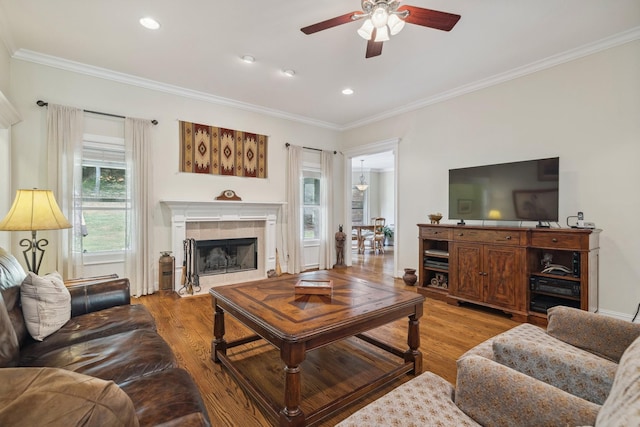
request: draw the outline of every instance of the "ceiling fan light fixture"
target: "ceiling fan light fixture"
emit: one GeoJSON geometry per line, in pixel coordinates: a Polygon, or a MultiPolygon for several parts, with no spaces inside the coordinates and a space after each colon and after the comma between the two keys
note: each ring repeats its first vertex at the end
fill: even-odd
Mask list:
{"type": "Polygon", "coordinates": [[[444,31],[451,31],[461,17],[461,15],[409,5],[401,5],[402,0],[360,0],[362,11],[351,12],[304,27],[300,29],[304,34],[309,35],[358,20],[364,21],[357,31],[358,35],[368,41],[364,58],[371,58],[381,55],[384,42],[390,40],[390,36],[394,36],[400,32],[406,23],[412,24],[444,31]]]}
{"type": "Polygon", "coordinates": [[[379,29],[386,26],[388,21],[389,15],[386,4],[377,5],[371,15],[371,20],[374,26],[379,29]]]}
{"type": "Polygon", "coordinates": [[[366,19],[363,23],[363,25],[359,28],[357,32],[363,39],[367,40],[367,41],[371,39],[374,26],[371,20],[372,19],[366,19]]]}
{"type": "Polygon", "coordinates": [[[376,35],[374,41],[377,42],[384,42],[390,40],[389,36],[388,27],[384,26],[380,28],[377,28],[376,35]]]}
{"type": "Polygon", "coordinates": [[[390,32],[391,35],[395,35],[399,33],[403,28],[406,22],[402,19],[396,14],[391,14],[389,17],[388,21],[388,25],[390,32]]]}

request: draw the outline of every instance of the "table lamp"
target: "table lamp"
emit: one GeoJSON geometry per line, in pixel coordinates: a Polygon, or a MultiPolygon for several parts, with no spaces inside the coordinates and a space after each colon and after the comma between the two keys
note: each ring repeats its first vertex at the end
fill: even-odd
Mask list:
{"type": "Polygon", "coordinates": [[[492,220],[499,220],[503,217],[502,216],[500,211],[495,209],[491,209],[488,214],[488,218],[492,220]]]}
{"type": "Polygon", "coordinates": [[[0,230],[13,231],[32,231],[32,236],[30,240],[26,238],[20,241],[20,246],[24,248],[23,254],[29,270],[37,274],[41,264],[44,253],[44,248],[49,243],[47,239],[37,239],[36,234],[38,230],[52,230],[63,229],[72,227],[61,211],[51,190],[27,189],[17,190],[13,204],[9,212],[0,223],[0,230]],[[36,263],[37,251],[40,251],[39,258],[36,263]],[[31,263],[28,255],[31,251],[31,263]]]}

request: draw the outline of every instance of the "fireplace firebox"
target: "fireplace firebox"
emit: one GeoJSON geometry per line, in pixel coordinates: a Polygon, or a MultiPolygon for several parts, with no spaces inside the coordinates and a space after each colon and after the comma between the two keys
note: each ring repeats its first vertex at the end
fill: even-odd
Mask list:
{"type": "Polygon", "coordinates": [[[195,272],[197,276],[212,275],[252,270],[258,269],[258,261],[257,238],[237,238],[235,239],[197,240],[195,249],[196,253],[195,260],[195,272]]]}

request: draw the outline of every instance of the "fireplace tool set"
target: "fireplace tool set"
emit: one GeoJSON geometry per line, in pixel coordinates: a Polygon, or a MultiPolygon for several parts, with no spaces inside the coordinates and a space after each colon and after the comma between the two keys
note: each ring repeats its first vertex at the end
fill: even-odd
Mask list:
{"type": "Polygon", "coordinates": [[[196,242],[194,238],[188,238],[183,241],[184,252],[181,282],[181,287],[178,292],[180,294],[186,293],[192,295],[196,292],[200,292],[201,288],[199,282],[198,274],[194,272],[196,263],[194,257],[196,242]]]}

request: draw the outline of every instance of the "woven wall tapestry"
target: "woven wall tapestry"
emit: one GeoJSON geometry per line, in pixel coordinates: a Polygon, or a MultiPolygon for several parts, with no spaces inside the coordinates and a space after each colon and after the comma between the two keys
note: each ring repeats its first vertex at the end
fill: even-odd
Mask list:
{"type": "Polygon", "coordinates": [[[180,122],[180,171],[194,173],[261,178],[267,178],[267,148],[268,136],[181,121],[180,122]]]}

